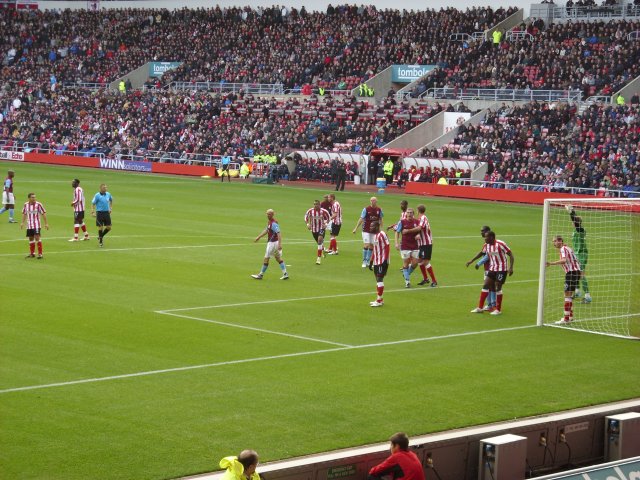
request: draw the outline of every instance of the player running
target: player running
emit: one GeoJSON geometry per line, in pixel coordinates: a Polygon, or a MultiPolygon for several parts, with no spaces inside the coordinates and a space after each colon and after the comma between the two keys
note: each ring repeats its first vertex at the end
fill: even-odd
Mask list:
{"type": "Polygon", "coordinates": [[[331,216],[327,210],[321,208],[319,199],[314,201],[314,206],[305,213],[304,220],[308,230],[310,230],[317,243],[317,255],[316,264],[319,265],[324,254],[323,240],[324,242],[325,231],[330,220],[331,216]]]}
{"type": "Polygon", "coordinates": [[[74,210],[74,236],[68,242],[75,242],[79,241],[79,230],[82,229],[84,236],[83,240],[85,241],[89,240],[89,235],[84,221],[85,211],[85,199],[83,190],[80,186],[80,180],[75,178],[72,182],[72,186],[74,189],[74,196],[71,205],[74,210]]]}

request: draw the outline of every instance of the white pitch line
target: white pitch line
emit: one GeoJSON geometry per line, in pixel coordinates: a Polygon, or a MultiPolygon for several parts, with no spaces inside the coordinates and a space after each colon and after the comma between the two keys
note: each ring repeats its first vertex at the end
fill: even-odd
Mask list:
{"type": "MultiPolygon", "coordinates": [[[[223,304],[181,308],[173,309],[157,310],[153,312],[163,314],[173,312],[190,311],[204,309],[210,309],[236,307],[270,304],[284,303],[300,301],[317,300],[368,295],[373,295],[370,290],[365,292],[359,292],[330,295],[281,299],[260,301],[229,304],[223,304]]],[[[434,292],[440,289],[462,288],[475,287],[479,288],[482,282],[477,282],[471,284],[449,285],[439,286],[433,289],[429,288],[411,288],[413,289],[402,288],[385,290],[385,293],[411,292],[430,291],[434,292]]],[[[539,281],[536,279],[530,279],[528,280],[522,280],[510,281],[509,284],[533,283],[539,281]]]]}
{"type": "Polygon", "coordinates": [[[301,352],[244,359],[213,363],[180,367],[138,372],[133,373],[61,382],[4,389],[0,390],[0,394],[19,392],[92,383],[160,374],[187,371],[201,369],[271,360],[275,360],[320,354],[358,349],[375,348],[435,340],[443,340],[465,336],[469,336],[503,332],[537,327],[535,325],[523,326],[461,333],[414,339],[410,339],[363,345],[301,352]]]}
{"type": "Polygon", "coordinates": [[[232,323],[213,320],[167,312],[154,312],[161,314],[198,321],[235,328],[249,330],[264,333],[309,341],[318,342],[343,347],[354,347],[352,345],[326,340],[310,337],[287,333],[264,329],[232,323]]]}

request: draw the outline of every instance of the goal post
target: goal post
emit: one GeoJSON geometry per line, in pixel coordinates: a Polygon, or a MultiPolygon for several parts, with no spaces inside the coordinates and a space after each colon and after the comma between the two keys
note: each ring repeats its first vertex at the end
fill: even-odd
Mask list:
{"type": "Polygon", "coordinates": [[[627,338],[640,338],[640,199],[614,198],[553,198],[544,200],[537,312],[537,324],[577,330],[627,338]],[[561,265],[546,266],[547,262],[557,261],[560,257],[559,247],[554,246],[553,239],[559,236],[563,238],[563,243],[572,249],[581,265],[582,277],[577,282],[577,289],[572,302],[572,318],[570,322],[560,322],[565,316],[565,311],[570,303],[565,304],[565,272],[561,265]]]}

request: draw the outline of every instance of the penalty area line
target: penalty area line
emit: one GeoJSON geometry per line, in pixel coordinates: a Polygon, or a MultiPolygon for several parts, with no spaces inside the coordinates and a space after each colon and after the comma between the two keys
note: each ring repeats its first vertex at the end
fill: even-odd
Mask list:
{"type": "Polygon", "coordinates": [[[409,339],[371,344],[332,348],[277,355],[266,356],[212,363],[154,370],[117,375],[76,380],[46,384],[9,388],[0,390],[0,394],[4,394],[85,384],[132,378],[162,374],[188,371],[265,361],[308,356],[328,353],[361,349],[376,348],[429,341],[445,340],[447,339],[512,331],[533,328],[537,325],[528,325],[526,326],[512,327],[480,331],[466,332],[414,339],[409,339]]]}

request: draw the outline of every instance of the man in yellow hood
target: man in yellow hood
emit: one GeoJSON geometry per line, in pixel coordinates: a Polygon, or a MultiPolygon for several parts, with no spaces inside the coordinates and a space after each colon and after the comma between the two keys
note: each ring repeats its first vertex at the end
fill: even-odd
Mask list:
{"type": "Polygon", "coordinates": [[[256,470],[259,460],[257,452],[250,450],[244,450],[237,456],[231,456],[223,458],[219,463],[220,467],[227,470],[221,480],[260,480],[260,477],[256,470]]]}

